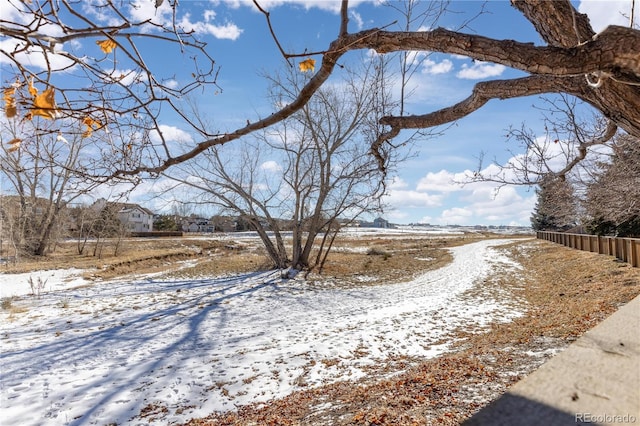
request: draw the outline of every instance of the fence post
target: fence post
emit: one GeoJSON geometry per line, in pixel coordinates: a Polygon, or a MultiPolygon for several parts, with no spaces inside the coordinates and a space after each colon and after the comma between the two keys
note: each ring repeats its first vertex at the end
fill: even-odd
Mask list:
{"type": "Polygon", "coordinates": [[[630,262],[633,267],[640,267],[640,239],[634,239],[632,240],[631,241],[631,249],[630,262]]]}

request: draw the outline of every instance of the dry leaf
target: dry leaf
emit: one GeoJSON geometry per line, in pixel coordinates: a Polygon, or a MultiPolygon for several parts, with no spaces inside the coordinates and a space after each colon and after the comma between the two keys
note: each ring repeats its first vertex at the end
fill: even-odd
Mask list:
{"type": "Polygon", "coordinates": [[[5,89],[4,90],[5,112],[6,117],[9,118],[15,117],[17,114],[17,110],[15,96],[16,87],[10,87],[5,89]]]}
{"type": "Polygon", "coordinates": [[[15,139],[10,140],[7,144],[11,146],[6,150],[9,152],[13,152],[19,149],[21,145],[22,141],[22,140],[18,138],[13,138],[15,139]]]}
{"type": "Polygon", "coordinates": [[[99,128],[102,126],[100,122],[88,116],[83,119],[82,123],[86,126],[86,130],[82,133],[82,138],[90,137],[95,129],[99,128]]]}
{"type": "Polygon", "coordinates": [[[38,89],[34,86],[33,82],[33,78],[32,77],[30,83],[29,81],[28,90],[29,92],[32,97],[36,97],[38,93],[38,89]]]}
{"type": "Polygon", "coordinates": [[[35,97],[34,102],[34,108],[31,112],[29,119],[36,115],[41,116],[47,119],[53,119],[56,117],[55,94],[55,90],[53,87],[49,87],[41,94],[35,97]]]}
{"type": "Polygon", "coordinates": [[[109,39],[104,39],[106,40],[100,40],[96,41],[96,44],[100,47],[103,52],[107,54],[112,52],[117,46],[117,45],[113,40],[109,39]]]}
{"type": "Polygon", "coordinates": [[[301,72],[306,72],[308,71],[313,72],[315,68],[315,60],[310,58],[303,60],[299,64],[299,68],[301,72]]]}

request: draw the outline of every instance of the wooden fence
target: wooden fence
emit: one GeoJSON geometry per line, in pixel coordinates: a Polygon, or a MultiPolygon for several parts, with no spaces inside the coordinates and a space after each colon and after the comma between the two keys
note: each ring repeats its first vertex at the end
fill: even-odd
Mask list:
{"type": "Polygon", "coordinates": [[[565,246],[585,251],[614,256],[619,259],[630,264],[634,267],[640,267],[640,239],[636,238],[622,238],[580,234],[576,234],[547,231],[538,231],[536,234],[537,238],[565,245],[565,246]]]}

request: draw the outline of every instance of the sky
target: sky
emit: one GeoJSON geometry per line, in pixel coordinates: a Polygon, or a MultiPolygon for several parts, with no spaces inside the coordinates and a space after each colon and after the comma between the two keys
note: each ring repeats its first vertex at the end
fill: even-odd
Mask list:
{"type": "MultiPolygon", "coordinates": [[[[499,187],[490,183],[471,183],[460,185],[480,166],[479,157],[485,158],[482,167],[494,167],[490,163],[505,164],[518,152],[518,147],[508,143],[505,134],[510,126],[519,127],[524,124],[542,137],[543,127],[540,112],[534,107],[543,105],[539,97],[492,101],[479,110],[443,130],[441,135],[417,141],[413,147],[413,155],[389,176],[384,217],[394,223],[426,223],[444,225],[529,225],[536,194],[532,188],[507,186],[499,187]]],[[[266,116],[273,111],[266,97],[268,85],[262,75],[282,69],[283,61],[276,44],[270,34],[265,18],[250,1],[181,1],[179,23],[186,28],[193,28],[208,44],[208,51],[221,68],[218,81],[221,91],[206,90],[199,94],[197,104],[224,131],[242,127],[245,122],[266,116]]],[[[485,80],[514,78],[524,74],[498,65],[472,61],[467,57],[433,54],[426,59],[411,81],[415,90],[407,105],[410,114],[423,114],[449,105],[468,97],[475,83],[485,80]]],[[[337,36],[340,22],[338,14],[340,2],[328,0],[265,0],[258,3],[270,13],[274,30],[283,48],[289,52],[322,51],[337,36]]],[[[453,28],[474,17],[465,30],[490,37],[543,44],[534,29],[508,1],[452,1],[449,8],[452,12],[442,17],[437,26],[453,28]],[[477,14],[484,6],[484,14],[477,14]]],[[[584,1],[575,3],[581,12],[587,13],[595,30],[600,31],[609,24],[628,25],[631,1],[584,1]]],[[[399,28],[393,22],[399,16],[378,2],[351,1],[349,32],[388,25],[391,30],[399,28]]],[[[166,198],[152,197],[163,184],[157,181],[145,182],[132,193],[132,200],[158,212],[168,206],[166,198]]],[[[166,3],[156,10],[152,1],[138,0],[138,8],[129,8],[125,11],[141,19],[167,20],[171,17],[166,3]]],[[[167,116],[162,119],[162,131],[165,137],[187,144],[194,142],[181,120],[167,116]]],[[[166,68],[168,76],[175,68],[179,74],[181,64],[160,50],[147,56],[150,66],[166,68]]],[[[85,7],[85,12],[96,14],[96,10],[85,7]]],[[[358,52],[343,59],[357,58],[358,52]]]]}

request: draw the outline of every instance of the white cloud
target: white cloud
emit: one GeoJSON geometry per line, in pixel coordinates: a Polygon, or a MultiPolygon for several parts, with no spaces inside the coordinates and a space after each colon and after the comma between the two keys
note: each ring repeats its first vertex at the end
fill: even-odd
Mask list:
{"type": "Polygon", "coordinates": [[[164,86],[165,86],[171,89],[177,89],[179,84],[178,81],[174,79],[170,79],[163,82],[164,86]]]}
{"type": "MultiPolygon", "coordinates": [[[[202,12],[202,20],[192,19],[191,13],[186,13],[178,18],[178,25],[185,31],[195,31],[198,35],[208,34],[220,39],[226,39],[235,40],[241,35],[242,31],[236,24],[229,22],[221,24],[216,24],[212,23],[216,17],[215,11],[208,9],[202,12]]],[[[128,10],[129,15],[136,21],[144,22],[148,20],[158,25],[164,25],[168,27],[172,26],[173,14],[173,10],[168,2],[164,2],[159,8],[155,8],[155,2],[144,0],[137,0],[132,3],[128,10]]],[[[146,30],[151,31],[153,27],[149,26],[146,30]]]]}
{"type": "Polygon", "coordinates": [[[387,188],[390,189],[402,189],[408,187],[408,183],[401,178],[397,176],[394,176],[389,183],[388,181],[387,184],[387,188]]]}
{"type": "Polygon", "coordinates": [[[475,61],[472,66],[465,64],[462,65],[462,69],[456,74],[457,77],[463,79],[481,79],[490,77],[494,77],[498,76],[502,74],[506,68],[504,65],[487,63],[485,62],[475,61]]]}
{"type": "Polygon", "coordinates": [[[497,191],[494,187],[490,192],[486,191],[482,194],[473,194],[477,200],[469,206],[476,217],[492,222],[511,223],[515,220],[522,225],[528,225],[530,222],[530,216],[535,204],[536,197],[533,192],[529,197],[524,197],[518,194],[515,187],[504,187],[497,191]]]}
{"type": "MultiPolygon", "coordinates": [[[[53,71],[65,69],[69,72],[69,67],[73,66],[73,62],[59,53],[64,53],[63,45],[56,45],[54,53],[47,51],[46,55],[40,47],[36,46],[30,46],[27,52],[23,51],[15,55],[16,61],[29,68],[37,68],[43,70],[50,69],[53,71]]],[[[7,52],[12,52],[16,50],[22,50],[24,45],[18,42],[14,39],[9,38],[0,41],[0,50],[7,52]]],[[[3,53],[0,57],[0,63],[14,63],[10,60],[3,53]]]]}
{"type": "Polygon", "coordinates": [[[449,59],[445,59],[440,62],[436,62],[427,58],[423,63],[423,67],[422,72],[426,74],[442,74],[447,73],[453,69],[453,63],[449,59]]]}
{"type": "Polygon", "coordinates": [[[264,170],[265,171],[274,173],[279,172],[281,172],[283,169],[280,164],[279,165],[276,161],[270,160],[265,162],[260,165],[260,169],[264,170]]]}
{"type": "MultiPolygon", "coordinates": [[[[501,186],[493,182],[471,182],[474,173],[469,170],[455,172],[443,169],[437,172],[429,172],[418,181],[414,188],[401,178],[391,181],[389,195],[384,201],[391,206],[390,211],[407,212],[414,208],[414,212],[422,215],[420,222],[442,225],[474,225],[478,224],[517,225],[528,226],[536,198],[533,192],[523,194],[519,186],[501,186]]],[[[495,176],[501,168],[497,165],[492,164],[482,170],[482,174],[495,176]]]]}
{"type": "MultiPolygon", "coordinates": [[[[188,133],[174,126],[160,125],[159,128],[160,132],[164,137],[166,141],[170,142],[189,143],[193,142],[192,136],[188,133]]],[[[150,132],[150,137],[153,143],[158,143],[161,141],[160,137],[157,131],[154,130],[150,132]]]]}
{"type": "Polygon", "coordinates": [[[579,12],[587,14],[594,31],[600,32],[610,25],[618,25],[628,27],[630,23],[631,9],[634,1],[636,8],[634,19],[634,24],[640,27],[640,14],[638,11],[640,4],[637,0],[611,0],[606,1],[582,0],[578,7],[579,12]]]}
{"type": "Polygon", "coordinates": [[[530,216],[534,206],[536,197],[533,193],[528,197],[521,196],[514,187],[504,187],[499,190],[493,185],[488,183],[475,183],[468,185],[468,191],[453,201],[457,206],[446,209],[438,216],[426,216],[420,221],[429,223],[442,225],[453,224],[464,225],[487,224],[515,225],[526,226],[530,224],[530,216]]]}
{"type": "Polygon", "coordinates": [[[435,223],[443,225],[451,224],[466,225],[472,223],[473,212],[469,208],[459,207],[448,209],[443,211],[440,217],[435,220],[435,223]]]}
{"type": "Polygon", "coordinates": [[[395,189],[390,189],[387,194],[383,198],[383,202],[395,209],[400,210],[410,208],[417,208],[436,207],[442,204],[442,195],[431,195],[424,192],[411,190],[395,189]]]}
{"type": "Polygon", "coordinates": [[[7,22],[14,22],[27,23],[27,17],[26,6],[21,2],[17,2],[6,0],[0,0],[0,9],[2,12],[2,19],[7,22]]]}
{"type": "Polygon", "coordinates": [[[364,27],[364,22],[360,14],[353,10],[351,11],[350,12],[350,16],[351,18],[356,24],[357,29],[360,30],[364,27]]]}
{"type": "Polygon", "coordinates": [[[203,17],[206,22],[210,22],[211,20],[215,19],[216,15],[216,12],[212,10],[205,10],[203,13],[203,17]]]}
{"type": "MultiPolygon", "coordinates": [[[[237,9],[241,7],[242,5],[247,3],[246,1],[240,0],[224,0],[225,5],[229,8],[232,9],[237,9]]],[[[214,5],[217,5],[218,3],[217,1],[211,0],[214,5]]]]}
{"type": "Polygon", "coordinates": [[[467,180],[466,175],[467,172],[457,173],[452,173],[445,170],[441,170],[435,173],[431,172],[419,180],[416,189],[419,191],[431,191],[448,193],[449,192],[461,191],[464,187],[459,183],[467,180]]]}
{"type": "MultiPolygon", "coordinates": [[[[236,40],[241,35],[242,31],[237,25],[228,22],[222,25],[217,25],[209,23],[207,19],[207,22],[198,21],[192,22],[190,14],[185,14],[179,22],[179,26],[183,29],[188,32],[192,31],[200,35],[205,34],[209,34],[219,39],[223,39],[236,40]]],[[[205,18],[211,18],[209,13],[205,18]]]]}
{"type": "MultiPolygon", "coordinates": [[[[168,2],[164,2],[160,7],[156,8],[154,3],[156,2],[144,0],[136,0],[131,2],[127,11],[129,16],[135,21],[140,22],[149,21],[159,25],[170,24],[173,16],[173,10],[168,2]]],[[[90,3],[86,3],[85,12],[88,13],[96,13],[91,9],[100,9],[93,7],[90,3]]]]}

